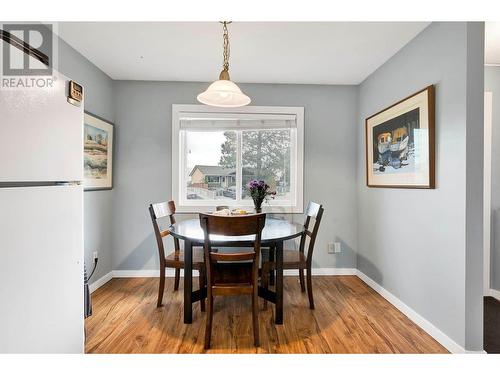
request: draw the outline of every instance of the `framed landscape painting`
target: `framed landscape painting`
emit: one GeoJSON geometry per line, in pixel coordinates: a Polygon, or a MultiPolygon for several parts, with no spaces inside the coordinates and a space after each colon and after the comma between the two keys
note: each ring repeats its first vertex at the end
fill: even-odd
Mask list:
{"type": "Polygon", "coordinates": [[[431,85],[399,102],[366,119],[366,165],[367,187],[414,188],[424,188],[431,189],[435,187],[434,126],[434,86],[431,85]]]}
{"type": "Polygon", "coordinates": [[[84,117],[84,181],[83,185],[85,190],[95,190],[112,189],[113,185],[113,133],[114,127],[111,123],[99,118],[91,113],[85,112],[84,117]]]}

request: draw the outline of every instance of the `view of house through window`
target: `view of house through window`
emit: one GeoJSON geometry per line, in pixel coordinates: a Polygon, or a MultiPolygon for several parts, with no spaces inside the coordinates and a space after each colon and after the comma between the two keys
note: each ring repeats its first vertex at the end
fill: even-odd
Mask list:
{"type": "Polygon", "coordinates": [[[179,120],[173,135],[179,142],[178,158],[173,158],[179,167],[179,181],[174,181],[174,187],[178,186],[179,206],[188,207],[227,205],[231,207],[252,207],[253,203],[247,189],[247,184],[252,180],[264,180],[276,193],[275,198],[268,202],[268,206],[289,208],[284,211],[292,211],[302,204],[302,157],[303,129],[298,129],[296,114],[273,114],[223,113],[183,113],[179,120]]]}
{"type": "Polygon", "coordinates": [[[185,172],[186,200],[223,200],[250,199],[246,186],[251,179],[263,180],[270,185],[271,189],[277,193],[275,200],[290,200],[291,186],[290,181],[291,160],[290,129],[278,129],[280,130],[220,131],[186,131],[186,168],[185,172]],[[237,168],[238,150],[238,139],[241,139],[241,168],[237,168]],[[237,177],[241,173],[241,198],[237,197],[237,177]]]}
{"type": "Polygon", "coordinates": [[[186,167],[184,171],[186,191],[186,199],[191,200],[236,200],[236,165],[228,163],[229,160],[236,160],[236,149],[224,150],[224,146],[228,138],[236,138],[236,133],[233,131],[186,131],[185,137],[186,143],[186,167]]]}

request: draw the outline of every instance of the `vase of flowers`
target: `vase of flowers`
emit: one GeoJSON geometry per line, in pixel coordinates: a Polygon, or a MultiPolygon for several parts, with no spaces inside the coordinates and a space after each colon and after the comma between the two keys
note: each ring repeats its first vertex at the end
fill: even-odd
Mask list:
{"type": "Polygon", "coordinates": [[[267,201],[269,197],[274,198],[277,192],[271,191],[270,186],[262,180],[252,180],[247,183],[247,188],[253,200],[256,213],[262,212],[262,202],[267,201]]]}

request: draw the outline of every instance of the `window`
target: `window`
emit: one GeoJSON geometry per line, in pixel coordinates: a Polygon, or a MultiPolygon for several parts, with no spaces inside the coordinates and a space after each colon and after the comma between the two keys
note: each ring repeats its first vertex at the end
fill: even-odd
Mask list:
{"type": "Polygon", "coordinates": [[[173,105],[172,128],[172,166],[173,178],[172,191],[179,212],[208,211],[219,205],[250,209],[254,205],[245,186],[251,179],[265,180],[276,193],[275,199],[269,199],[267,211],[274,212],[292,213],[303,212],[303,107],[269,107],[215,108],[199,105],[173,105]]]}

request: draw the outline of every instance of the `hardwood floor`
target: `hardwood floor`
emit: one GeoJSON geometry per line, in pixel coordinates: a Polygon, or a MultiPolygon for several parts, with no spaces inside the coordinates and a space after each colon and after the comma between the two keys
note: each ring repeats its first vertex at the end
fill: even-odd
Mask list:
{"type": "Polygon", "coordinates": [[[273,322],[274,309],[271,303],[266,311],[262,311],[262,299],[259,313],[261,344],[260,348],[254,348],[251,315],[251,299],[244,297],[224,297],[215,299],[211,349],[207,352],[203,349],[205,314],[200,312],[199,303],[193,308],[193,325],[183,324],[182,289],[173,293],[173,278],[167,278],[163,307],[156,308],[158,278],[129,278],[113,279],[93,294],[94,315],[86,320],[86,353],[323,353],[447,353],[446,349],[375,292],[356,276],[314,276],[313,283],[316,310],[309,310],[307,295],[301,292],[298,277],[285,277],[284,288],[284,325],[276,326],[273,322]]]}

